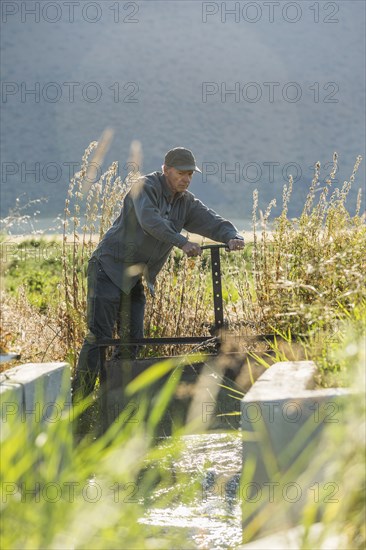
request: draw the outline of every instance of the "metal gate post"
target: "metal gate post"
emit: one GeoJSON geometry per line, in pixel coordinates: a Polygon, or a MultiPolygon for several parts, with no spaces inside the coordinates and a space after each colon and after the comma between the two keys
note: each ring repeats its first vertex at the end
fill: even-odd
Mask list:
{"type": "Polygon", "coordinates": [[[220,253],[220,249],[222,245],[210,246],[211,256],[212,282],[213,289],[214,307],[215,327],[216,331],[222,328],[224,324],[223,302],[222,295],[221,272],[220,253]]]}

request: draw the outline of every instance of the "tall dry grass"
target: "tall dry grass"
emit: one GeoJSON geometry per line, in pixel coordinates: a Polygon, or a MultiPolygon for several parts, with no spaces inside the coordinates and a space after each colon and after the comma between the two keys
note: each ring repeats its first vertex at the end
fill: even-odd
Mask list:
{"type": "MultiPolygon", "coordinates": [[[[366,270],[366,237],[365,214],[360,212],[361,190],[358,195],[355,212],[352,216],[347,201],[362,158],[357,158],[351,177],[339,188],[333,186],[338,167],[338,155],[334,153],[332,170],[323,185],[320,180],[320,162],[315,164],[313,177],[301,215],[297,218],[289,218],[288,211],[294,184],[291,176],[283,191],[281,215],[271,220],[271,212],[276,203],[272,199],[264,213],[258,211],[258,190],[253,194],[253,237],[243,252],[222,255],[224,309],[229,328],[239,342],[244,343],[254,335],[272,332],[308,337],[323,331],[334,331],[338,323],[358,305],[364,292],[364,274],[366,270]]],[[[53,319],[43,324],[53,326],[52,347],[39,333],[38,348],[52,351],[52,358],[48,353],[41,355],[45,360],[66,358],[74,365],[86,330],[85,320],[86,304],[86,266],[92,251],[119,213],[124,198],[135,178],[141,175],[136,168],[141,166],[141,151],[135,143],[129,161],[133,169],[123,181],[119,175],[118,163],[114,161],[96,182],[91,179],[92,165],[100,165],[110,136],[103,136],[100,143],[92,142],[86,150],[79,170],[70,182],[64,210],[61,263],[62,267],[62,279],[57,290],[60,296],[59,304],[45,315],[53,319]]],[[[213,314],[209,252],[205,252],[201,258],[187,259],[179,249],[173,249],[169,259],[157,279],[155,296],[147,295],[145,322],[145,336],[209,335],[214,318],[213,314]]],[[[23,293],[20,305],[8,302],[13,311],[20,310],[30,319],[32,307],[27,304],[23,293]]],[[[189,350],[171,347],[145,352],[165,355],[189,350]]],[[[28,360],[33,360],[32,353],[28,353],[28,360]]]]}
{"type": "MultiPolygon", "coordinates": [[[[90,174],[91,154],[97,152],[98,142],[92,142],[86,150],[83,157],[80,171],[76,173],[70,182],[64,209],[63,231],[62,266],[63,280],[62,284],[63,294],[62,306],[59,312],[64,329],[63,337],[69,349],[75,354],[81,342],[85,329],[85,318],[87,289],[86,284],[86,268],[87,262],[94,248],[111,224],[117,215],[124,197],[131,184],[131,177],[123,181],[118,174],[118,163],[114,162],[100,177],[98,181],[90,183],[90,174]]],[[[99,165],[92,157],[92,163],[99,165]]],[[[94,155],[100,160],[100,155],[94,155]]]]}
{"type": "MultiPolygon", "coordinates": [[[[65,202],[62,264],[63,278],[62,286],[64,295],[59,313],[60,321],[64,328],[63,337],[74,363],[86,329],[85,322],[86,300],[86,265],[92,251],[119,213],[123,201],[135,178],[141,175],[135,168],[123,182],[118,175],[118,163],[114,162],[101,176],[99,180],[91,185],[85,185],[90,164],[95,163],[92,156],[98,148],[97,142],[92,142],[86,150],[82,160],[81,168],[71,180],[67,198],[65,202]]],[[[148,291],[145,318],[145,335],[150,337],[204,335],[210,335],[210,328],[214,321],[211,291],[211,275],[209,267],[209,253],[205,253],[202,258],[190,259],[174,248],[169,259],[157,280],[155,287],[155,295],[151,296],[148,291]]],[[[249,296],[249,274],[241,269],[237,261],[232,266],[229,261],[226,265],[229,277],[238,281],[235,293],[239,296],[243,311],[250,315],[249,296]]],[[[186,347],[167,346],[154,350],[154,354],[168,355],[191,351],[186,347]]],[[[229,304],[233,295],[229,293],[225,313],[239,323],[241,311],[229,304]]],[[[134,147],[129,161],[132,167],[141,166],[141,152],[134,147]]]]}
{"type": "Polygon", "coordinates": [[[303,335],[320,328],[331,328],[338,319],[343,317],[344,311],[350,311],[361,302],[364,291],[366,264],[366,237],[365,214],[360,214],[361,190],[359,191],[355,213],[352,217],[345,205],[362,159],[358,157],[349,180],[344,182],[341,188],[332,188],[338,165],[338,157],[335,152],[333,159],[333,168],[323,187],[319,181],[320,163],[316,162],[313,179],[301,215],[293,220],[288,218],[288,208],[293,188],[293,182],[291,176],[288,185],[284,185],[282,214],[273,221],[272,240],[268,240],[267,232],[265,227],[259,240],[254,239],[253,260],[253,272],[255,284],[255,297],[263,324],[268,327],[303,335]]]}

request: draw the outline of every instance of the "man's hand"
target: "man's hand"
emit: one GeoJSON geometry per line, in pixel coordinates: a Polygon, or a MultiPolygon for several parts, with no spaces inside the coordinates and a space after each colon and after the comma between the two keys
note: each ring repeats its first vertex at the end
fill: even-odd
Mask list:
{"type": "Polygon", "coordinates": [[[187,254],[188,257],[191,257],[201,255],[202,253],[201,247],[196,243],[193,243],[188,241],[182,248],[183,252],[187,254]]]}
{"type": "Polygon", "coordinates": [[[244,240],[238,239],[230,239],[232,240],[228,241],[227,245],[230,251],[243,249],[245,245],[244,240]]]}

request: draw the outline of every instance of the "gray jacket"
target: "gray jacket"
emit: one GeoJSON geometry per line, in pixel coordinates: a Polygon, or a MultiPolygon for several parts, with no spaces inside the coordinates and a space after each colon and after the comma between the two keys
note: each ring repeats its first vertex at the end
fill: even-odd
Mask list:
{"type": "Polygon", "coordinates": [[[233,238],[242,238],[232,224],[208,208],[189,191],[175,194],[169,188],[164,175],[160,172],[154,172],[141,178],[134,183],[125,197],[120,214],[99,244],[92,257],[97,257],[109,277],[121,290],[128,293],[143,274],[151,292],[157,275],[163,266],[173,246],[183,247],[189,240],[180,233],[182,229],[195,233],[216,241],[226,243],[233,238]]]}

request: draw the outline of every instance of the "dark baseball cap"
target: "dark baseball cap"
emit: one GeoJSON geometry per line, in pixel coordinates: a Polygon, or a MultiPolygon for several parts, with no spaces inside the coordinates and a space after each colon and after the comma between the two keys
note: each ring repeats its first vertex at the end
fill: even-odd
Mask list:
{"type": "Polygon", "coordinates": [[[181,147],[176,147],[165,154],[164,164],[169,167],[173,167],[179,170],[195,171],[202,173],[200,169],[196,165],[196,161],[194,157],[192,152],[188,149],[181,147]]]}

